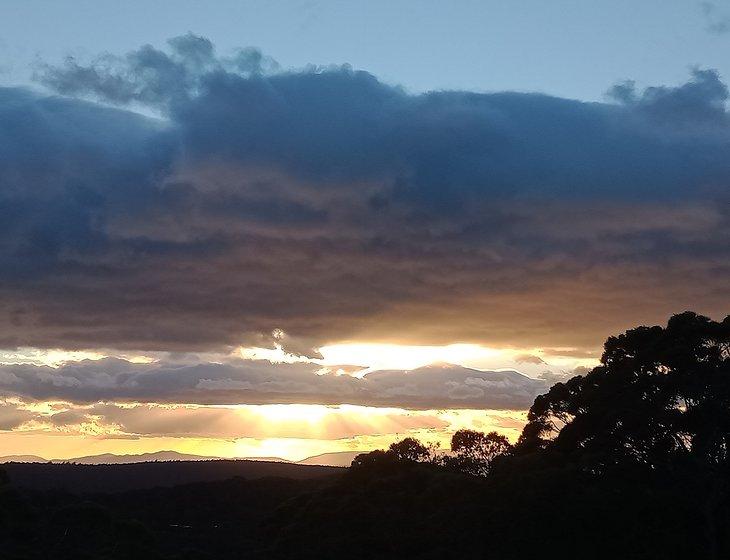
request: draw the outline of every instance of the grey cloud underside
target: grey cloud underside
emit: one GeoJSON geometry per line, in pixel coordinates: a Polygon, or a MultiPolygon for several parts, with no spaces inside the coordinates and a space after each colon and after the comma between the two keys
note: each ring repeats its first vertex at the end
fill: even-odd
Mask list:
{"type": "Polygon", "coordinates": [[[34,419],[35,415],[29,411],[20,409],[15,403],[0,402],[0,430],[3,431],[11,430],[17,428],[27,421],[34,419]]]}
{"type": "Polygon", "coordinates": [[[137,364],[112,357],[97,361],[72,362],[58,368],[33,365],[0,365],[0,394],[38,400],[57,400],[81,404],[102,401],[201,404],[349,404],[371,406],[390,406],[415,409],[462,408],[506,409],[512,410],[528,408],[536,396],[546,390],[548,386],[545,380],[531,378],[514,371],[483,371],[457,366],[434,365],[409,371],[389,370],[371,372],[361,378],[331,373],[320,374],[320,366],[308,363],[274,364],[264,361],[234,360],[227,363],[207,363],[182,365],[171,363],[137,364]]]}
{"type": "Polygon", "coordinates": [[[727,89],[715,72],[696,70],[686,85],[638,91],[628,82],[610,90],[615,103],[585,103],[535,94],[442,92],[412,95],[347,67],[281,72],[255,49],[220,58],[207,40],[188,35],[172,41],[168,53],[146,47],[124,57],[104,57],[86,66],[70,60],[63,66],[40,68],[38,79],[66,97],[48,97],[17,88],[0,91],[0,347],[20,346],[165,350],[217,349],[256,340],[280,327],[306,348],[345,339],[595,347],[609,334],[637,322],[663,321],[667,315],[689,307],[711,315],[728,313],[730,262],[730,126],[726,109],[727,89]],[[154,119],[79,98],[158,111],[163,117],[154,119]]]}

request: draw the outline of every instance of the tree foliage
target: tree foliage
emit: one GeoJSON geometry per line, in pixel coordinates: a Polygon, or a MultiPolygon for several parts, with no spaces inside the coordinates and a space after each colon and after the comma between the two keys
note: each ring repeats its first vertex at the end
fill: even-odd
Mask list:
{"type": "Polygon", "coordinates": [[[671,318],[666,327],[640,327],[609,338],[606,342],[600,365],[584,376],[578,376],[552,387],[547,394],[537,397],[528,414],[528,422],[515,450],[520,454],[540,451],[578,456],[593,469],[624,463],[636,463],[654,467],[676,460],[689,459],[708,465],[727,465],[730,454],[730,316],[720,323],[689,311],[671,318]]]}
{"type": "Polygon", "coordinates": [[[489,474],[493,461],[499,457],[505,456],[511,452],[512,446],[506,437],[493,431],[486,434],[474,430],[462,429],[454,433],[451,442],[451,449],[453,456],[447,458],[447,464],[451,464],[463,472],[479,476],[485,476],[489,474]]]}
{"type": "Polygon", "coordinates": [[[412,437],[407,437],[396,443],[391,444],[389,451],[397,460],[402,461],[422,462],[431,459],[431,453],[428,447],[412,437]]]}

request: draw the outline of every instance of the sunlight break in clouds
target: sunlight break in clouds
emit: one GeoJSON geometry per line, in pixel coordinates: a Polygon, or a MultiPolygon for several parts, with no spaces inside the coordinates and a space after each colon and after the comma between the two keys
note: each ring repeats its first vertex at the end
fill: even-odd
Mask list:
{"type": "MultiPolygon", "coordinates": [[[[28,443],[42,441],[47,457],[61,459],[106,452],[126,453],[164,449],[220,457],[278,457],[295,460],[322,453],[367,450],[385,446],[406,436],[416,436],[448,448],[450,435],[459,428],[499,431],[514,440],[524,422],[524,412],[463,410],[432,410],[410,411],[401,408],[343,405],[285,404],[209,406],[172,402],[164,404],[103,402],[80,404],[58,401],[27,401],[14,397],[6,399],[0,410],[0,428],[12,431],[0,434],[0,442],[6,454],[29,454],[28,443]]],[[[255,364],[259,369],[265,359],[272,376],[281,368],[311,365],[313,376],[353,376],[364,381],[369,372],[379,377],[379,371],[413,370],[413,377],[402,378],[406,385],[384,386],[381,390],[411,401],[421,389],[416,388],[420,367],[437,362],[444,372],[452,370],[446,362],[484,368],[528,371],[534,376],[551,372],[552,376],[562,372],[544,359],[545,353],[538,349],[493,349],[470,344],[439,346],[409,346],[369,343],[344,343],[318,348],[321,358],[309,358],[285,351],[278,341],[270,348],[240,348],[232,355],[189,355],[173,366],[181,377],[186,368],[198,368],[204,387],[244,388],[250,381],[234,381],[229,378],[210,379],[213,370],[205,374],[205,367],[219,368],[226,364],[255,364]]],[[[88,385],[91,390],[101,390],[113,380],[121,364],[144,369],[163,367],[169,356],[148,354],[110,358],[99,352],[23,349],[1,356],[4,370],[0,370],[0,380],[10,392],[20,387],[20,379],[38,366],[38,382],[79,390],[88,385]],[[95,372],[90,379],[86,372],[95,372]]],[[[460,391],[481,391],[479,385],[467,378],[460,391]]],[[[443,395],[455,390],[453,381],[443,387],[443,395]]],[[[245,392],[239,394],[242,403],[248,398],[245,392]]],[[[283,340],[286,336],[280,332],[274,340],[283,340]]],[[[573,367],[582,360],[571,358],[573,367]]]]}
{"type": "Polygon", "coordinates": [[[525,413],[518,411],[462,410],[455,411],[439,410],[410,411],[396,408],[379,408],[355,406],[289,405],[245,405],[225,407],[137,404],[117,405],[100,403],[82,406],[65,403],[25,403],[16,399],[8,401],[0,410],[0,421],[13,421],[18,424],[10,431],[0,432],[0,442],[5,454],[38,454],[40,441],[46,459],[60,459],[107,452],[119,453],[153,451],[164,449],[222,457],[274,456],[294,461],[320,452],[359,451],[382,447],[407,436],[415,436],[447,447],[451,434],[459,428],[500,431],[514,441],[525,421],[525,413]]]}
{"type": "MultiPolygon", "coordinates": [[[[541,373],[552,368],[570,371],[580,366],[593,366],[597,364],[597,357],[585,357],[579,358],[560,355],[561,349],[550,349],[555,353],[547,356],[545,351],[537,348],[517,349],[508,349],[492,348],[474,344],[454,344],[442,346],[426,346],[373,343],[341,343],[321,347],[319,350],[323,357],[321,361],[324,365],[357,364],[371,370],[382,369],[415,369],[432,363],[447,363],[482,369],[514,369],[530,375],[541,373]]],[[[573,349],[563,349],[568,352],[573,349]]]]}
{"type": "MultiPolygon", "coordinates": [[[[96,402],[77,404],[60,401],[26,401],[13,396],[0,409],[0,427],[12,431],[0,434],[0,442],[6,454],[32,454],[27,444],[42,440],[47,458],[61,459],[106,452],[127,453],[168,449],[182,452],[225,457],[280,457],[291,461],[322,453],[366,450],[382,447],[409,435],[448,447],[450,436],[457,429],[495,430],[515,440],[524,421],[524,412],[465,410],[431,410],[409,411],[401,408],[342,405],[285,404],[210,406],[172,402],[165,404],[96,402]]],[[[233,356],[188,356],[174,366],[181,376],[187,368],[222,367],[224,363],[260,366],[265,359],[272,376],[281,368],[311,365],[314,376],[353,376],[358,379],[381,370],[414,370],[413,378],[403,377],[407,385],[383,386],[383,390],[408,400],[415,398],[419,367],[438,361],[445,372],[452,369],[445,362],[498,369],[516,369],[538,375],[556,369],[545,361],[541,350],[492,349],[463,343],[445,346],[405,346],[390,344],[347,343],[320,347],[321,359],[287,353],[278,342],[271,348],[241,348],[233,356]]],[[[38,381],[68,388],[101,390],[114,380],[109,376],[123,364],[140,369],[162,367],[170,357],[143,355],[109,358],[101,353],[27,349],[3,355],[5,373],[0,372],[0,382],[12,392],[30,366],[51,368],[38,370],[38,381]],[[90,379],[87,371],[96,371],[90,379]]],[[[225,378],[203,380],[204,386],[244,387],[249,381],[235,381],[225,378]]],[[[460,391],[482,391],[468,378],[460,391]]],[[[443,395],[455,390],[452,381],[443,388],[443,395]]],[[[240,392],[242,403],[248,397],[240,392]]]]}

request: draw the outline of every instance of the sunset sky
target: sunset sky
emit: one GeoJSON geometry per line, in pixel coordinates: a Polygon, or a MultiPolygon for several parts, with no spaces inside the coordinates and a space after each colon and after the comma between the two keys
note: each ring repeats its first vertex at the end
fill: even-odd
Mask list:
{"type": "Polygon", "coordinates": [[[730,119],[726,81],[730,73],[730,2],[655,1],[545,2],[453,2],[124,2],[7,1],[0,4],[0,455],[31,454],[52,458],[168,450],[224,457],[276,456],[294,460],[325,452],[377,449],[408,435],[443,444],[462,426],[517,437],[531,402],[552,384],[596,365],[605,338],[638,324],[663,324],[671,314],[690,309],[718,319],[730,313],[730,119]]]}

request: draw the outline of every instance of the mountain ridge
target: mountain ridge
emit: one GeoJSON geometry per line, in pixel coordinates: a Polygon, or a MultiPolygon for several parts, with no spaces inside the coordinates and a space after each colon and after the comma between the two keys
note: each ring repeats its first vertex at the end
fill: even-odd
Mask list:
{"type": "Polygon", "coordinates": [[[47,459],[37,455],[16,455],[0,456],[0,464],[7,463],[71,463],[89,465],[116,464],[131,464],[149,462],[188,461],[207,461],[230,460],[269,462],[308,465],[331,466],[349,466],[354,457],[368,451],[349,451],[324,453],[307,457],[298,461],[293,461],[278,457],[236,457],[232,458],[215,456],[207,456],[182,453],[170,450],[161,450],[161,451],[137,454],[118,454],[108,453],[63,459],[47,459]]]}

